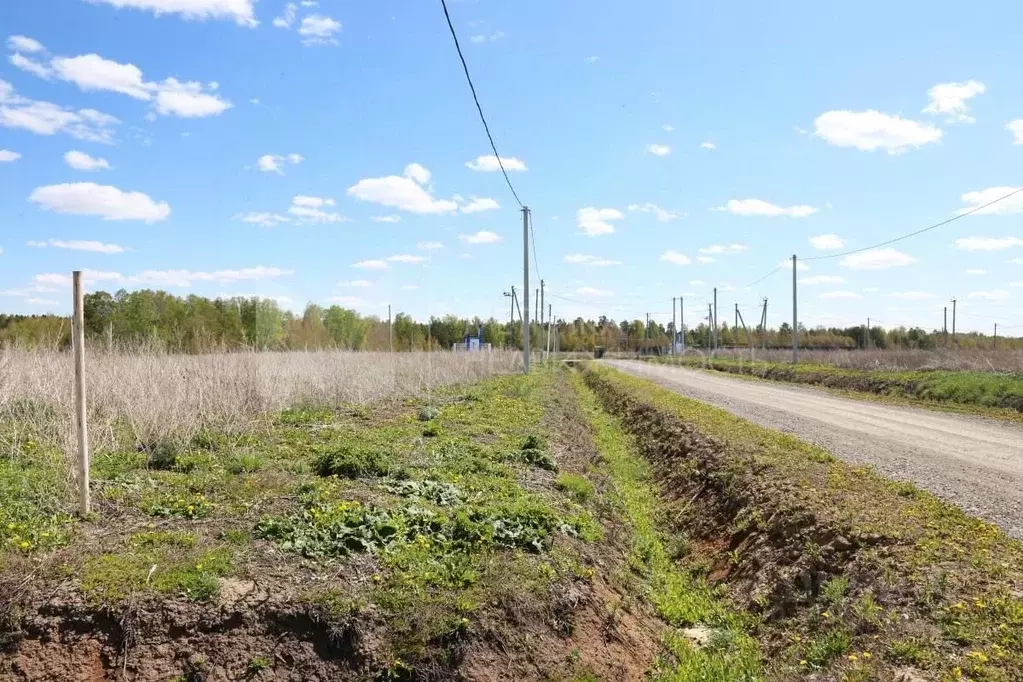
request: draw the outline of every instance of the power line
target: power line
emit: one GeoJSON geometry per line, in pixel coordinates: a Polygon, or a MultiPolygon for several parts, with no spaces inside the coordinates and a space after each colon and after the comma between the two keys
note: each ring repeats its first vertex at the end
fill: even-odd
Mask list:
{"type": "Polygon", "coordinates": [[[506,182],[512,194],[521,209],[525,207],[519,198],[511,182],[500,155],[497,150],[494,140],[483,112],[462,51],[445,0],[441,1],[446,20],[474,100],[475,104],[484,127],[490,144],[506,182]]]}
{"type": "Polygon", "coordinates": [[[533,254],[533,263],[535,272],[538,280],[542,280],[538,267],[538,261],[536,253],[536,243],[535,234],[533,230],[533,225],[532,212],[530,209],[529,218],[529,231],[533,254]]]}
{"type": "Polygon", "coordinates": [[[1005,195],[987,203],[975,207],[967,211],[933,225],[924,228],[881,243],[840,253],[804,258],[798,260],[807,261],[830,259],[850,255],[892,244],[937,228],[973,214],[1003,201],[1023,191],[1023,186],[1005,195]]]}

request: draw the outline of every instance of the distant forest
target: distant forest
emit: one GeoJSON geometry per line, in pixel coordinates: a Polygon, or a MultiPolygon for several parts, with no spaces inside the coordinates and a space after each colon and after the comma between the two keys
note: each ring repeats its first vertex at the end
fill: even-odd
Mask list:
{"type": "MultiPolygon", "coordinates": [[[[179,297],[163,291],[143,290],[130,292],[122,290],[112,294],[100,291],[84,296],[86,334],[91,344],[125,348],[145,344],[172,351],[196,353],[220,350],[293,350],[314,349],[387,350],[390,344],[387,320],[337,306],[308,305],[301,315],[282,309],[272,299],[179,297]]],[[[521,348],[521,323],[449,315],[419,323],[403,312],[393,317],[393,346],[396,351],[449,349],[482,328],[483,341],[497,348],[521,348]]],[[[934,349],[947,344],[970,349],[992,349],[994,341],[990,335],[971,333],[948,339],[941,332],[912,328],[861,327],[800,329],[800,346],[827,349],[877,348],[934,349]]],[[[556,328],[561,351],[589,351],[599,345],[611,350],[657,349],[669,346],[674,328],[651,321],[649,328],[642,320],[618,321],[602,315],[597,319],[559,320],[556,328]]],[[[68,317],[50,315],[30,316],[0,314],[0,345],[64,347],[70,343],[70,322],[68,317]]],[[[787,323],[776,329],[744,331],[721,323],[718,334],[719,346],[744,346],[751,340],[759,346],[791,348],[791,327],[787,323]]],[[[710,347],[710,328],[703,323],[686,329],[686,344],[691,347],[710,347]]],[[[1023,349],[1023,339],[999,338],[998,348],[1023,349]]],[[[544,337],[539,324],[532,325],[531,334],[534,347],[542,347],[544,337]]]]}

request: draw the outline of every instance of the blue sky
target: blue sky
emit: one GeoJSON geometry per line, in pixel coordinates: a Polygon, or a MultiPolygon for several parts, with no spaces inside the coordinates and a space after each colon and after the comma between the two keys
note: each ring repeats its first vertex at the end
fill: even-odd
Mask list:
{"type": "MultiPolygon", "coordinates": [[[[507,316],[505,289],[521,285],[521,216],[491,156],[438,2],[227,0],[41,0],[0,4],[4,62],[0,63],[0,307],[5,312],[67,312],[69,271],[87,269],[91,288],[164,288],[178,294],[274,296],[297,310],[310,300],[385,315],[388,303],[419,318],[446,313],[507,316]]],[[[793,254],[811,258],[856,249],[932,224],[1023,186],[1023,97],[1018,3],[991,1],[965,13],[960,2],[860,3],[825,9],[818,3],[717,3],[451,0],[451,13],[492,131],[520,197],[532,208],[539,268],[559,315],[670,318],[671,297],[685,295],[689,323],[717,285],[722,321],[738,301],[748,321],[765,295],[772,326],[791,317],[791,271],[784,269],[745,289],[793,254]]],[[[982,212],[877,252],[810,262],[800,276],[800,320],[808,326],[859,323],[940,326],[942,305],[958,296],[961,328],[1023,333],[1023,198],[1022,193],[982,212]]]]}

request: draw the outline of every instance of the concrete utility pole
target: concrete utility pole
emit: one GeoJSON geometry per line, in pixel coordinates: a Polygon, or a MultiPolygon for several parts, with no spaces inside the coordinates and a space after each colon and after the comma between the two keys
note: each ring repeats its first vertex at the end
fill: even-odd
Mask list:
{"type": "Polygon", "coordinates": [[[793,306],[792,340],[793,356],[793,364],[798,363],[798,333],[797,310],[797,257],[795,254],[792,256],[793,306]]]}
{"type": "Polygon", "coordinates": [[[865,348],[869,350],[871,345],[870,328],[870,317],[867,318],[866,333],[865,344],[865,348]]]}
{"type": "Polygon", "coordinates": [[[738,305],[739,304],[735,303],[735,318],[734,322],[733,329],[738,328],[739,324],[739,312],[738,305]]]}
{"type": "Polygon", "coordinates": [[[673,311],[672,327],[673,337],[672,335],[671,354],[674,355],[675,353],[675,346],[677,341],[678,333],[676,318],[676,312],[675,303],[676,299],[674,296],[672,299],[673,311]]]}
{"type": "Polygon", "coordinates": [[[389,351],[393,353],[393,335],[392,318],[391,303],[388,306],[388,321],[389,343],[389,351]]]}
{"type": "Polygon", "coordinates": [[[762,349],[766,351],[766,333],[767,311],[767,307],[768,301],[767,297],[764,297],[763,302],[763,308],[760,328],[761,330],[762,349]]]}
{"type": "Polygon", "coordinates": [[[681,349],[683,356],[685,352],[685,345],[686,341],[685,336],[684,311],[684,300],[681,296],[679,299],[680,325],[681,333],[681,349]]]}
{"type": "Polygon", "coordinates": [[[90,512],[90,466],[86,406],[84,330],[84,296],[81,271],[73,271],[73,309],[72,330],[74,365],[74,391],[79,454],[78,463],[78,479],[80,503],[79,512],[84,519],[90,512]]]}
{"type": "Polygon", "coordinates": [[[953,307],[952,324],[952,335],[954,340],[956,333],[956,319],[957,299],[952,297],[951,302],[953,307]]]}
{"type": "Polygon", "coordinates": [[[541,328],[542,329],[544,325],[544,313],[545,309],[544,298],[544,290],[545,282],[541,278],[540,287],[540,314],[539,316],[541,328]]]}
{"type": "Polygon", "coordinates": [[[714,350],[718,349],[718,322],[717,311],[717,288],[715,287],[713,291],[713,336],[714,350]]]}
{"type": "MultiPolygon", "coordinates": [[[[530,312],[529,301],[529,223],[530,213],[528,207],[522,207],[523,223],[523,307],[526,313],[530,312]]],[[[530,370],[530,355],[529,318],[524,315],[522,320],[523,332],[523,351],[524,373],[528,374],[530,370]]]]}

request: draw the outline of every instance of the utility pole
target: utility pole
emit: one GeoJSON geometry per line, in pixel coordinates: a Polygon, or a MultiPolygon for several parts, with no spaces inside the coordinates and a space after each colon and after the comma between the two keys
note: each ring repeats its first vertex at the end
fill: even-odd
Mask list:
{"type": "Polygon", "coordinates": [[[953,307],[952,326],[952,336],[955,340],[956,332],[956,319],[957,299],[952,297],[951,302],[953,307]]]}
{"type": "Polygon", "coordinates": [[[551,312],[551,306],[552,305],[548,304],[547,315],[547,335],[546,350],[548,358],[550,354],[551,344],[551,326],[552,328],[551,319],[552,321],[551,312]]]}
{"type": "Polygon", "coordinates": [[[391,311],[391,304],[388,304],[388,321],[389,343],[389,351],[393,353],[393,331],[391,311]]]}
{"type": "Polygon", "coordinates": [[[764,296],[763,301],[763,308],[760,329],[761,329],[762,349],[766,351],[766,330],[767,312],[768,298],[764,296]]]}
{"type": "Polygon", "coordinates": [[[684,300],[681,296],[679,299],[680,325],[681,331],[681,349],[683,356],[685,352],[685,345],[686,341],[685,336],[684,311],[684,300]]]}
{"type": "Polygon", "coordinates": [[[734,322],[733,329],[738,328],[739,324],[739,312],[738,305],[739,304],[735,303],[735,318],[734,322]]]}
{"type": "Polygon", "coordinates": [[[994,327],[993,348],[995,350],[997,350],[997,344],[998,340],[997,331],[998,324],[994,322],[994,327]]]}
{"type": "MultiPolygon", "coordinates": [[[[523,223],[523,307],[526,313],[530,312],[529,301],[529,223],[530,213],[528,207],[523,206],[522,211],[523,223]]],[[[529,321],[528,317],[523,316],[522,322],[523,332],[523,351],[524,373],[528,374],[530,370],[530,354],[529,321]]]]}
{"type": "Polygon", "coordinates": [[[792,347],[793,349],[793,364],[798,364],[798,338],[797,293],[797,257],[794,253],[792,257],[793,301],[792,347]]]}
{"type": "Polygon", "coordinates": [[[544,313],[545,309],[544,300],[544,292],[545,282],[541,278],[540,287],[540,314],[539,316],[541,328],[545,327],[544,326],[544,313]]]}
{"type": "Polygon", "coordinates": [[[713,342],[715,352],[718,347],[718,328],[717,305],[717,288],[715,287],[713,291],[713,342]]]}
{"type": "Polygon", "coordinates": [[[868,351],[871,345],[870,328],[870,319],[868,316],[867,321],[866,330],[865,347],[868,351]]]}
{"type": "Polygon", "coordinates": [[[714,346],[713,325],[713,311],[712,304],[708,303],[708,342],[711,346],[712,356],[715,350],[714,346]]]}
{"type": "Polygon", "coordinates": [[[534,296],[534,314],[533,321],[539,320],[540,316],[539,312],[540,308],[539,293],[539,288],[534,288],[534,296]]]}
{"type": "Polygon", "coordinates": [[[677,325],[676,320],[676,312],[675,303],[676,299],[674,296],[672,299],[673,310],[672,329],[673,334],[671,348],[671,354],[674,355],[675,353],[675,346],[677,341],[678,333],[677,325]]]}

